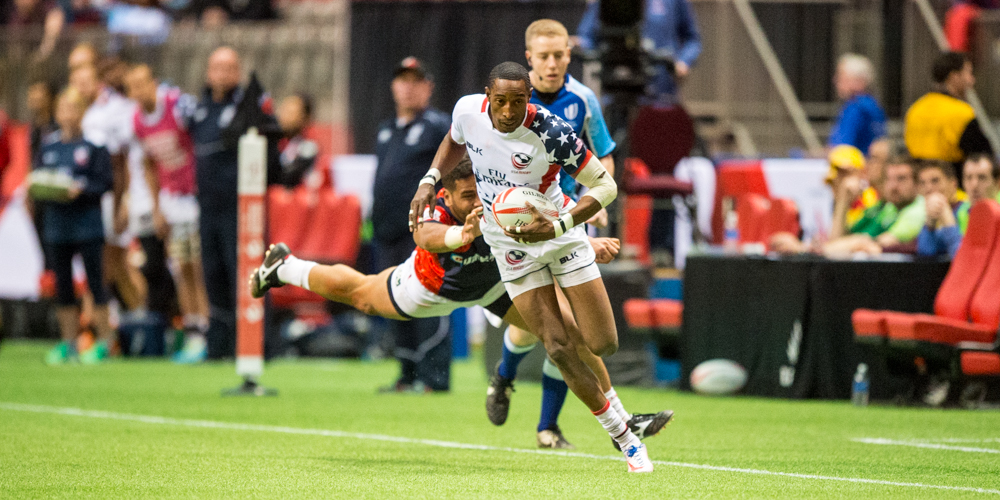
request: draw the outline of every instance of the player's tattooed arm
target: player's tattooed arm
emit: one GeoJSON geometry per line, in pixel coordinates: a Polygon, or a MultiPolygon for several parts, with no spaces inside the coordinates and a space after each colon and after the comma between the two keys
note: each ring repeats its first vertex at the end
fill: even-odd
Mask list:
{"type": "Polygon", "coordinates": [[[426,209],[432,214],[435,208],[437,191],[436,186],[438,181],[455,167],[462,159],[466,153],[464,145],[456,143],[449,132],[443,139],[433,160],[428,175],[434,179],[430,179],[422,180],[410,205],[408,226],[412,232],[423,223],[422,215],[426,209]],[[437,175],[431,175],[432,171],[437,175]]]}

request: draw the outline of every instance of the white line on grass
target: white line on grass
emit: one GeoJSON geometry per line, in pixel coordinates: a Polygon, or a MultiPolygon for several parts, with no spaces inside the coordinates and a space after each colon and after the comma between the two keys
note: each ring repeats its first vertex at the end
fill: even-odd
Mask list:
{"type": "Polygon", "coordinates": [[[941,443],[1000,443],[1000,438],[987,438],[983,439],[961,438],[935,438],[931,439],[914,439],[908,440],[914,442],[941,443]]]}
{"type": "Polygon", "coordinates": [[[881,438],[855,438],[851,441],[869,444],[880,445],[905,446],[929,449],[956,451],[975,453],[979,453],[1000,454],[1000,449],[982,448],[946,445],[926,442],[897,440],[881,438]]]}
{"type": "MultiPolygon", "coordinates": [[[[347,438],[422,445],[446,448],[505,452],[603,460],[624,461],[624,457],[578,453],[490,446],[436,440],[418,439],[384,435],[328,430],[188,419],[99,411],[68,407],[59,407],[0,402],[0,409],[6,410],[137,422],[151,424],[219,429],[347,438]]],[[[792,473],[754,469],[654,460],[657,465],[726,472],[854,483],[941,490],[971,492],[996,495],[1000,495],[1000,490],[869,479],[792,473]]]]}

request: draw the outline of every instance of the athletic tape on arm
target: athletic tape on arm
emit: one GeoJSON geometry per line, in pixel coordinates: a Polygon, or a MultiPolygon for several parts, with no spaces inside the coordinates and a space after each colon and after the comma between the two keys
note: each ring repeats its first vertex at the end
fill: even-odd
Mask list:
{"type": "Polygon", "coordinates": [[[607,206],[617,197],[617,185],[596,156],[592,156],[587,163],[578,173],[575,178],[577,182],[589,188],[584,196],[590,196],[599,202],[603,208],[607,206]]]}

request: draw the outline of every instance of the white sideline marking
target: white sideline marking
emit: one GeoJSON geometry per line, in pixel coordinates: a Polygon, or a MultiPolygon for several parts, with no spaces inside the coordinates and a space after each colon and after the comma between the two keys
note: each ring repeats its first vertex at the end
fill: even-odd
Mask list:
{"type": "MultiPolygon", "coordinates": [[[[151,424],[232,430],[348,438],[423,445],[446,448],[518,453],[601,460],[624,461],[624,457],[567,452],[489,446],[436,440],[418,439],[375,434],[357,433],[333,430],[315,429],[176,418],[90,410],[68,407],[59,407],[0,402],[0,409],[5,410],[137,422],[151,424]]],[[[1000,495],[1000,490],[969,487],[950,486],[860,478],[854,478],[793,473],[700,464],[652,460],[653,464],[675,467],[738,473],[867,484],[967,492],[1000,495]]]]}
{"type": "Polygon", "coordinates": [[[882,445],[907,446],[920,448],[979,453],[1000,454],[1000,449],[982,448],[959,446],[954,446],[927,442],[913,441],[905,441],[880,438],[855,438],[851,441],[869,444],[882,445]]]}
{"type": "Polygon", "coordinates": [[[1000,438],[973,439],[967,438],[935,438],[933,439],[915,439],[909,440],[915,442],[942,443],[1000,443],[1000,438]]]}

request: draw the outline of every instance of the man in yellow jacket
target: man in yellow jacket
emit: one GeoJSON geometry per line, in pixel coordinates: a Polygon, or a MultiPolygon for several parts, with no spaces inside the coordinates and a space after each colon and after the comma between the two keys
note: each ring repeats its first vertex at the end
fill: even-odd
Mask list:
{"type": "Polygon", "coordinates": [[[966,92],[975,85],[972,64],[964,54],[951,52],[940,55],[934,63],[932,73],[936,89],[924,95],[909,108],[905,117],[904,140],[911,157],[918,160],[940,160],[954,164],[959,179],[962,179],[962,166],[966,157],[975,153],[993,153],[991,146],[979,126],[973,108],[965,100],[966,92]]]}

